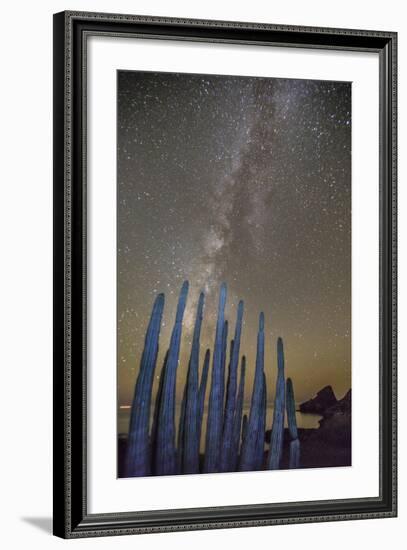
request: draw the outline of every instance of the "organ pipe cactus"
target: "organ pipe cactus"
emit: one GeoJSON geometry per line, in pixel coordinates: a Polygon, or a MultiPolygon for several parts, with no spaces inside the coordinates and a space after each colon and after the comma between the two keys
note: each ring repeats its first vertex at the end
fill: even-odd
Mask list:
{"type": "Polygon", "coordinates": [[[227,397],[225,409],[225,414],[223,430],[220,467],[220,471],[231,471],[232,467],[232,463],[231,450],[233,446],[233,431],[236,400],[237,378],[237,370],[239,361],[240,347],[243,313],[244,306],[241,300],[238,305],[236,322],[234,339],[231,348],[231,358],[230,362],[227,392],[227,397]]]}
{"type": "Polygon", "coordinates": [[[248,418],[247,414],[244,414],[242,420],[242,435],[241,440],[242,438],[242,444],[244,440],[246,435],[247,430],[248,418]]]}
{"type": "Polygon", "coordinates": [[[282,454],[284,430],[285,391],[284,368],[284,355],[283,342],[281,338],[278,338],[277,345],[277,361],[278,369],[276,385],[276,392],[274,406],[273,422],[271,434],[271,438],[268,462],[268,469],[279,469],[282,454]]]}
{"type": "Polygon", "coordinates": [[[299,468],[300,466],[300,442],[298,438],[290,441],[289,458],[289,468],[292,469],[299,468]]]}
{"type": "Polygon", "coordinates": [[[140,369],[136,384],[131,410],[127,451],[126,462],[126,471],[128,476],[144,476],[150,474],[151,470],[150,449],[149,432],[151,400],[152,389],[158,351],[160,329],[164,304],[164,294],[159,294],[155,300],[145,338],[145,342],[140,365],[140,369]]]}
{"type": "MultiPolygon", "coordinates": [[[[222,431],[224,428],[225,416],[226,412],[226,408],[229,397],[229,389],[230,383],[231,369],[230,369],[232,358],[234,344],[234,340],[233,339],[230,341],[229,360],[228,375],[226,387],[225,408],[223,419],[223,426],[222,431]]],[[[222,432],[222,438],[223,436],[223,430],[222,432]]]]}
{"type": "Polygon", "coordinates": [[[177,456],[178,472],[182,473],[183,452],[184,438],[185,416],[186,405],[187,381],[185,382],[181,404],[179,423],[178,429],[177,450],[177,456]]]}
{"type": "Polygon", "coordinates": [[[183,442],[182,473],[199,473],[199,446],[197,426],[198,406],[199,361],[200,334],[203,316],[204,296],[202,292],[199,297],[191,351],[187,381],[185,416],[185,421],[183,433],[184,440],[183,442]]]}
{"type": "Polygon", "coordinates": [[[175,400],[176,374],[178,365],[183,316],[185,309],[189,284],[186,280],[182,286],[177,307],[175,323],[172,332],[166,368],[165,370],[159,414],[156,449],[155,468],[157,475],[166,475],[176,473],[175,427],[175,400]]]}
{"type": "MultiPolygon", "coordinates": [[[[232,447],[230,455],[231,464],[231,471],[235,471],[237,467],[238,463],[239,450],[241,438],[242,424],[242,417],[244,398],[245,375],[246,365],[246,359],[243,355],[241,363],[239,387],[237,396],[235,413],[234,418],[232,447]]],[[[248,417],[245,415],[246,421],[248,417]]]]}
{"type": "MultiPolygon", "coordinates": [[[[221,369],[222,376],[221,377],[221,385],[222,403],[222,407],[223,405],[224,391],[224,387],[225,369],[227,352],[228,330],[228,322],[229,321],[225,320],[224,325],[222,336],[222,340],[221,369]]],[[[223,426],[223,409],[222,411],[222,428],[223,426]]]]}
{"type": "Polygon", "coordinates": [[[211,350],[207,349],[205,355],[201,377],[198,395],[198,401],[197,424],[197,429],[198,445],[200,445],[202,425],[205,398],[210,359],[210,351],[211,350]]]}
{"type": "Polygon", "coordinates": [[[290,438],[289,468],[298,468],[300,459],[300,442],[298,437],[298,433],[296,419],[295,400],[292,380],[288,377],[286,384],[286,406],[288,427],[290,438]]]}
{"type": "MultiPolygon", "coordinates": [[[[162,367],[159,378],[159,383],[156,395],[154,406],[153,420],[150,439],[150,447],[151,451],[150,453],[151,457],[155,457],[156,451],[157,432],[159,412],[162,394],[162,390],[165,370],[168,357],[168,350],[167,350],[162,367]]],[[[153,473],[155,473],[154,470],[153,468],[153,473]]]]}
{"type": "Polygon", "coordinates": [[[211,388],[209,398],[206,439],[206,443],[205,456],[203,468],[203,472],[217,472],[219,465],[219,458],[221,445],[223,418],[224,376],[224,368],[225,352],[227,337],[227,322],[225,322],[224,315],[227,294],[226,285],[222,284],[220,291],[217,322],[213,358],[212,369],[211,388]]]}
{"type": "Polygon", "coordinates": [[[264,398],[263,393],[264,352],[264,315],[262,312],[259,317],[259,327],[257,339],[257,345],[256,364],[251,403],[250,412],[245,437],[242,443],[239,468],[242,471],[250,471],[255,469],[257,465],[259,428],[261,424],[262,411],[264,398]]]}
{"type": "Polygon", "coordinates": [[[264,460],[264,451],[265,429],[266,424],[267,402],[267,391],[265,374],[263,372],[262,391],[262,400],[261,409],[259,417],[259,425],[257,437],[256,448],[256,456],[255,469],[262,469],[264,460]]]}
{"type": "Polygon", "coordinates": [[[150,424],[151,399],[158,352],[159,340],[164,304],[164,294],[158,295],[154,303],[145,339],[131,410],[128,441],[125,459],[125,470],[127,476],[166,475],[177,473],[198,473],[200,469],[200,443],[210,362],[212,358],[212,371],[208,407],[205,452],[202,467],[203,472],[259,470],[263,468],[278,469],[281,463],[284,433],[284,415],[287,410],[288,429],[290,444],[289,468],[298,468],[300,463],[300,444],[297,430],[293,385],[290,377],[285,384],[283,340],[279,338],[277,342],[277,373],[273,420],[269,453],[265,464],[264,444],[267,410],[267,385],[264,370],[264,314],[260,313],[255,370],[249,415],[243,415],[246,363],[245,355],[241,358],[239,385],[237,389],[243,314],[243,301],[238,304],[234,337],[228,350],[228,322],[225,318],[226,296],[226,285],[221,285],[213,355],[206,349],[200,382],[199,374],[200,337],[203,319],[204,295],[200,294],[198,302],[187,374],[181,406],[178,434],[177,453],[175,443],[175,406],[176,376],[179,361],[183,319],[189,287],[187,280],[181,288],[171,340],[161,371],[154,407],[153,419],[150,424]],[[228,352],[229,363],[226,398],[224,400],[225,386],[225,365],[228,352]]]}
{"type": "Polygon", "coordinates": [[[225,418],[227,403],[228,403],[230,386],[231,368],[232,357],[233,353],[234,342],[233,338],[230,342],[229,357],[228,377],[227,379],[226,390],[225,407],[224,416],[224,420],[225,422],[225,418]]]}

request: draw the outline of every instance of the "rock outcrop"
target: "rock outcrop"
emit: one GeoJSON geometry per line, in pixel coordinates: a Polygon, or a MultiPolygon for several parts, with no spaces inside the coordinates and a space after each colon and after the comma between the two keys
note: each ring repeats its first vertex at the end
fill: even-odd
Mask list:
{"type": "Polygon", "coordinates": [[[332,388],[329,384],[319,391],[315,397],[299,405],[300,412],[305,413],[310,413],[319,415],[324,416],[326,411],[332,407],[338,404],[338,402],[332,388]]]}
{"type": "Polygon", "coordinates": [[[323,417],[330,417],[336,414],[351,414],[351,390],[350,388],[343,398],[339,400],[325,411],[323,417]]]}
{"type": "Polygon", "coordinates": [[[337,442],[346,447],[351,445],[351,390],[349,390],[345,396],[335,404],[327,409],[319,423],[321,427],[317,430],[319,437],[327,441],[337,442]]]}

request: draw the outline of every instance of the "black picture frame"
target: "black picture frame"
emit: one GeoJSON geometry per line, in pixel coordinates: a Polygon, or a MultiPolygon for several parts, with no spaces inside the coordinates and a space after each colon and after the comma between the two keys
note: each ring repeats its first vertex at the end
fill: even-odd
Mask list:
{"type": "Polygon", "coordinates": [[[397,515],[397,441],[396,350],[397,294],[396,206],[397,70],[396,66],[397,34],[393,32],[272,25],[249,23],[168,18],[66,11],[54,15],[54,323],[54,535],[67,538],[254,526],[295,523],[393,517],[397,515]],[[380,271],[380,351],[380,497],[274,504],[246,505],[104,514],[89,514],[87,510],[87,439],[86,304],[87,288],[86,265],[86,114],[86,41],[89,36],[102,33],[113,36],[153,36],[162,39],[234,43],[352,51],[377,52],[380,60],[380,153],[380,271]]]}

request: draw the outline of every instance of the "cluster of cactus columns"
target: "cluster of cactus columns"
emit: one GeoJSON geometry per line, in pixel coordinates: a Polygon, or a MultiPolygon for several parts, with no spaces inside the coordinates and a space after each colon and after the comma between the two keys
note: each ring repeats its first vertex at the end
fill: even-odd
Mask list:
{"type": "Polygon", "coordinates": [[[277,373],[270,447],[267,454],[265,448],[265,434],[267,427],[267,385],[265,367],[265,315],[260,312],[257,339],[257,349],[249,414],[244,414],[246,372],[248,367],[246,357],[240,355],[244,308],[242,300],[238,303],[233,339],[228,341],[229,324],[225,317],[227,290],[225,283],[220,288],[213,353],[207,348],[201,367],[200,352],[201,327],[204,321],[204,293],[199,296],[178,426],[177,441],[175,423],[176,385],[183,326],[183,319],[188,297],[189,284],[186,280],[181,288],[170,342],[160,373],[157,393],[152,407],[152,392],[159,347],[160,331],[164,306],[164,294],[157,295],[146,334],[130,415],[125,471],[125,476],[165,475],[277,469],[281,467],[285,412],[287,416],[290,451],[289,468],[299,468],[300,450],[296,418],[293,383],[289,377],[285,383],[283,341],[279,337],[277,343],[277,373]],[[200,454],[205,408],[207,402],[207,414],[204,452],[200,454]],[[225,388],[226,357],[229,357],[227,383],[225,388]]]}

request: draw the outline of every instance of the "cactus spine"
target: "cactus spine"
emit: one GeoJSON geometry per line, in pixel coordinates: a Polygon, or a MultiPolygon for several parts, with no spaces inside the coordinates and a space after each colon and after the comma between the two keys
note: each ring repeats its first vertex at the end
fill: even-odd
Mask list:
{"type": "Polygon", "coordinates": [[[166,475],[176,473],[175,427],[175,401],[176,373],[178,365],[181,334],[182,332],[182,322],[186,304],[189,284],[186,280],[182,286],[178,303],[175,322],[172,332],[162,391],[162,397],[160,405],[155,463],[155,470],[158,475],[166,475]]]}
{"type": "Polygon", "coordinates": [[[226,285],[222,284],[220,291],[217,323],[215,337],[212,372],[211,385],[209,400],[207,425],[205,458],[203,468],[204,472],[217,472],[219,465],[219,457],[221,444],[223,417],[224,370],[225,352],[227,337],[227,323],[224,318],[224,313],[226,302],[226,285]]]}
{"type": "Polygon", "coordinates": [[[183,446],[182,469],[183,473],[199,473],[199,445],[197,427],[198,403],[199,357],[200,337],[203,316],[204,296],[202,292],[199,297],[191,351],[187,381],[187,385],[185,415],[185,421],[183,434],[184,438],[183,446]]]}
{"type": "Polygon", "coordinates": [[[288,377],[286,384],[286,409],[287,413],[288,427],[290,438],[289,468],[298,468],[300,459],[300,444],[298,434],[296,419],[295,400],[292,380],[288,377]]]}
{"type": "Polygon", "coordinates": [[[131,411],[126,462],[126,470],[128,476],[144,476],[151,473],[150,446],[149,436],[150,420],[151,397],[153,381],[156,364],[162,315],[164,306],[164,294],[159,294],[155,300],[145,338],[144,347],[141,360],[140,369],[135,388],[131,411]]]}
{"type": "Polygon", "coordinates": [[[284,429],[285,393],[284,366],[284,355],[283,342],[281,338],[278,338],[277,345],[277,361],[278,369],[276,385],[276,392],[274,406],[273,422],[271,434],[270,450],[268,460],[268,469],[279,469],[282,454],[284,429]]]}
{"type": "Polygon", "coordinates": [[[225,412],[222,441],[220,471],[231,471],[232,467],[232,462],[231,451],[233,444],[233,430],[235,411],[237,383],[237,370],[239,361],[240,347],[243,313],[244,306],[241,300],[238,305],[236,322],[234,339],[231,348],[231,357],[229,369],[229,374],[225,412]]]}
{"type": "Polygon", "coordinates": [[[257,339],[257,345],[256,364],[251,403],[250,413],[245,436],[242,445],[239,468],[242,471],[250,471],[255,469],[257,461],[259,429],[261,422],[263,402],[264,398],[263,393],[264,354],[264,315],[262,311],[259,317],[259,327],[257,339]]]}

